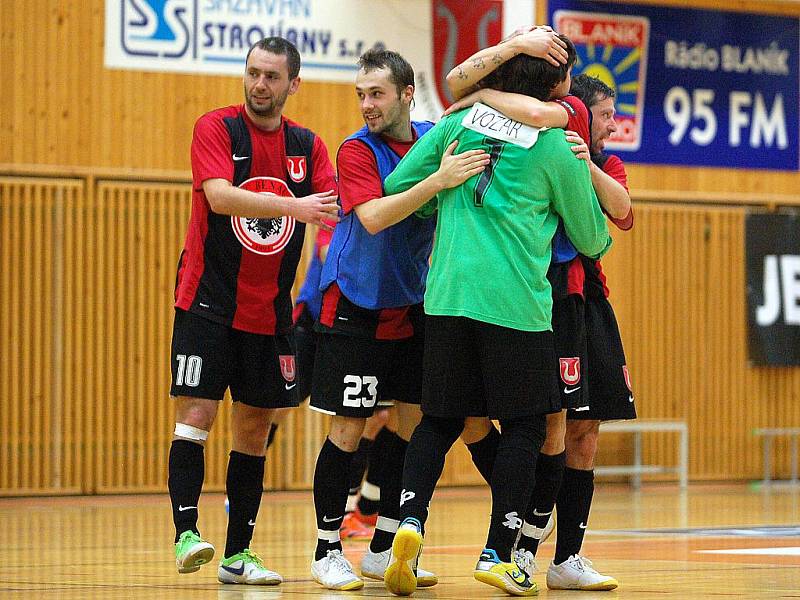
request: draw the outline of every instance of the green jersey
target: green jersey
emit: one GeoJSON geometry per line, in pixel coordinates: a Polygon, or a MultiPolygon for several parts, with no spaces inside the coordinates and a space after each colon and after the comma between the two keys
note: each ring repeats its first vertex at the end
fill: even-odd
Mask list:
{"type": "Polygon", "coordinates": [[[472,107],[447,116],[415,144],[384,183],[386,194],[393,194],[406,190],[436,171],[445,150],[452,141],[459,140],[456,153],[483,147],[490,155],[491,161],[484,171],[457,187],[442,191],[422,213],[438,207],[439,214],[425,298],[425,312],[434,315],[459,316],[525,331],[551,330],[552,296],[546,275],[551,259],[551,243],[560,214],[569,238],[578,251],[588,256],[599,257],[606,252],[611,243],[606,223],[593,189],[587,164],[574,156],[561,129],[538,130],[508,118],[494,109],[479,103],[472,107]]]}

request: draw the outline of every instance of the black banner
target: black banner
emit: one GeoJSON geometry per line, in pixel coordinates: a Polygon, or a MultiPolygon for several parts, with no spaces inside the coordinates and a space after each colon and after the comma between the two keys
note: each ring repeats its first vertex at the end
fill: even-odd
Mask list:
{"type": "Polygon", "coordinates": [[[800,365],[800,214],[748,214],[746,220],[746,267],[748,310],[748,336],[749,358],[755,365],[792,366],[800,365]]]}

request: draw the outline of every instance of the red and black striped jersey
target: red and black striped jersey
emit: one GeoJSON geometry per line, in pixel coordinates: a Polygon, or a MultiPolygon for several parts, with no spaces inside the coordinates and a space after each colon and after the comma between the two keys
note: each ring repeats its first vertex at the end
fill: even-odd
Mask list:
{"type": "Polygon", "coordinates": [[[290,291],[294,281],[304,238],[305,225],[291,217],[251,218],[218,214],[212,211],[203,190],[203,181],[219,178],[246,189],[291,198],[337,189],[333,167],[324,144],[314,133],[285,118],[275,131],[266,131],[256,126],[248,117],[242,104],[212,111],[199,118],[195,125],[191,151],[193,186],[191,214],[183,250],[179,261],[175,294],[175,306],[240,330],[262,334],[284,333],[290,329],[292,307],[290,291]]]}
{"type": "MultiPolygon", "coordinates": [[[[604,297],[608,298],[609,290],[600,260],[595,260],[584,256],[580,256],[584,273],[584,283],[583,288],[585,296],[604,297]]],[[[623,161],[615,155],[600,155],[594,159],[601,169],[628,190],[627,177],[623,161]]],[[[634,225],[632,206],[627,216],[622,219],[609,218],[618,228],[624,231],[630,230],[634,225]]]]}
{"type": "MultiPolygon", "coordinates": [[[[569,262],[561,263],[552,263],[548,271],[548,279],[552,287],[553,299],[557,301],[573,294],[598,297],[602,296],[609,297],[607,282],[600,260],[595,260],[579,254],[569,262]]],[[[628,190],[626,173],[623,162],[616,155],[598,155],[592,157],[593,161],[606,173],[628,190]]],[[[630,230],[633,225],[633,213],[632,208],[624,219],[609,218],[620,230],[630,230]]]]}

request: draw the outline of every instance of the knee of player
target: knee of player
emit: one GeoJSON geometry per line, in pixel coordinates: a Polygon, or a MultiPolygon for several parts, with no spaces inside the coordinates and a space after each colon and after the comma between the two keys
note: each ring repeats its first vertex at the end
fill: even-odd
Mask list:
{"type": "Polygon", "coordinates": [[[553,430],[548,429],[544,442],[541,448],[541,452],[548,455],[554,455],[559,454],[565,450],[565,443],[563,431],[559,434],[552,431],[553,430]]]}
{"type": "Polygon", "coordinates": [[[484,439],[489,433],[493,425],[488,418],[480,417],[469,417],[465,419],[463,431],[461,433],[462,441],[466,444],[472,444],[484,439]]]}
{"type": "Polygon", "coordinates": [[[366,418],[346,417],[336,415],[332,418],[328,437],[332,443],[342,450],[348,452],[353,452],[357,449],[366,423],[366,418]]]}
{"type": "Polygon", "coordinates": [[[180,423],[208,432],[211,430],[216,414],[219,403],[219,401],[179,396],[175,398],[176,402],[176,423],[180,423]]]}
{"type": "Polygon", "coordinates": [[[457,440],[464,428],[465,418],[444,418],[423,414],[420,424],[417,428],[414,434],[416,438],[418,432],[422,435],[430,432],[452,444],[457,440]]]}
{"type": "Polygon", "coordinates": [[[546,419],[546,436],[544,444],[549,448],[561,448],[557,451],[563,451],[564,444],[564,440],[566,433],[566,416],[565,411],[560,411],[559,413],[549,414],[546,419]]]}
{"type": "Polygon", "coordinates": [[[209,435],[209,431],[186,423],[176,422],[174,430],[174,439],[184,440],[204,445],[209,435]]]}
{"type": "Polygon", "coordinates": [[[599,422],[589,421],[571,421],[567,426],[565,439],[567,452],[568,454],[579,455],[589,458],[593,458],[596,453],[599,434],[599,422]]]}

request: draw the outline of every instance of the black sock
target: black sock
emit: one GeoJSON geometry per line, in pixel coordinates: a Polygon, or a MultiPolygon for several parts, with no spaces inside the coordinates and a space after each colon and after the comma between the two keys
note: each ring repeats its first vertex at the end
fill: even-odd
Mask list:
{"type": "Polygon", "coordinates": [[[551,517],[561,484],[565,466],[565,453],[563,450],[559,455],[548,455],[540,452],[536,467],[535,484],[525,517],[521,534],[517,544],[518,548],[524,549],[536,554],[542,531],[551,517]]]}
{"type": "Polygon", "coordinates": [[[386,460],[383,478],[381,482],[381,495],[378,521],[370,545],[370,551],[375,552],[381,552],[391,548],[396,530],[399,524],[403,469],[406,454],[409,443],[395,434],[393,443],[387,444],[386,460]]]}
{"type": "Polygon", "coordinates": [[[486,548],[495,550],[501,562],[509,562],[512,548],[522,525],[522,519],[534,486],[535,468],[540,449],[544,441],[546,424],[544,415],[501,420],[501,434],[491,482],[492,496],[492,511],[490,529],[487,537],[486,548]]]}
{"type": "Polygon", "coordinates": [[[318,532],[317,547],[315,553],[315,561],[324,558],[329,550],[342,550],[338,532],[342,522],[347,496],[349,469],[353,454],[337,447],[330,439],[326,438],[318,457],[315,468],[313,490],[318,532]]]}
{"type": "Polygon", "coordinates": [[[268,449],[272,444],[274,440],[276,432],[279,426],[279,425],[273,422],[270,426],[270,430],[268,436],[265,449],[268,449]]]}
{"type": "MultiPolygon", "coordinates": [[[[368,468],[366,474],[365,481],[370,484],[372,490],[380,488],[380,483],[384,476],[386,449],[388,444],[392,443],[393,439],[398,436],[394,433],[384,426],[378,433],[370,449],[368,460],[368,468]]],[[[358,503],[358,507],[361,513],[367,515],[372,515],[378,512],[380,496],[375,494],[377,497],[366,497],[363,489],[358,503]]]]}
{"type": "Polygon", "coordinates": [[[446,455],[463,429],[464,418],[448,419],[423,415],[421,422],[414,432],[407,449],[403,473],[400,513],[401,520],[410,517],[417,519],[423,527],[427,519],[429,506],[434,490],[443,470],[446,455]]]}
{"type": "Polygon", "coordinates": [[[171,502],[174,522],[176,531],[175,542],[177,542],[180,535],[186,531],[190,530],[200,535],[197,528],[198,512],[197,508],[204,477],[204,445],[181,439],[172,441],[169,452],[168,471],[168,486],[171,502]]]}
{"type": "Polygon", "coordinates": [[[229,503],[229,511],[226,544],[224,556],[227,558],[239,553],[248,548],[251,542],[263,492],[263,483],[265,464],[265,457],[249,455],[235,451],[230,451],[226,480],[226,487],[229,503]]]}
{"type": "Polygon", "coordinates": [[[490,484],[492,471],[497,453],[497,449],[500,439],[500,434],[492,423],[490,430],[484,438],[467,446],[472,458],[472,461],[485,481],[490,484]]]}
{"type": "Polygon", "coordinates": [[[361,438],[358,447],[352,456],[349,473],[349,487],[348,494],[351,496],[358,494],[367,466],[369,451],[373,444],[373,441],[366,438],[361,438]]]}
{"type": "Polygon", "coordinates": [[[593,470],[582,470],[565,467],[562,485],[556,502],[557,514],[557,539],[554,563],[559,565],[571,556],[580,552],[590,511],[594,489],[593,478],[593,470]]]}

